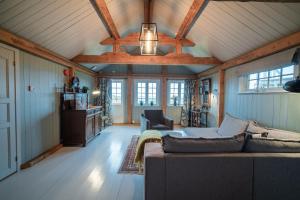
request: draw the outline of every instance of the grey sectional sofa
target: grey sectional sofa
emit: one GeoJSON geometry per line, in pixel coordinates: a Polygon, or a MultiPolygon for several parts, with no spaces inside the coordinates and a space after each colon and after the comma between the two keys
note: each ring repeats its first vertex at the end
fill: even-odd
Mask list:
{"type": "Polygon", "coordinates": [[[300,200],[300,153],[192,153],[164,153],[161,144],[157,143],[147,143],[144,150],[145,168],[145,200],[300,200]]]}

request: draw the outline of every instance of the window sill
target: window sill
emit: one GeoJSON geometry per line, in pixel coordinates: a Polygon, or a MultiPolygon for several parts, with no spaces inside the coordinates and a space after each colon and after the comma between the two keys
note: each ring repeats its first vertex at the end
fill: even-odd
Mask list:
{"type": "Polygon", "coordinates": [[[288,92],[282,89],[268,89],[264,90],[260,90],[246,91],[238,92],[238,94],[264,94],[279,93],[288,93],[288,92]]]}

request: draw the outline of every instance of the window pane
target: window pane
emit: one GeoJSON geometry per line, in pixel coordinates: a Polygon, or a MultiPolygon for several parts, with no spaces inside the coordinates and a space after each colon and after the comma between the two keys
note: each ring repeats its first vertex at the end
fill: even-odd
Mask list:
{"type": "Polygon", "coordinates": [[[281,75],[281,69],[274,69],[276,70],[271,70],[270,73],[270,77],[279,76],[281,75]]]}
{"type": "Polygon", "coordinates": [[[249,80],[257,79],[258,78],[258,74],[256,73],[252,74],[249,75],[249,80]]]}
{"type": "Polygon", "coordinates": [[[259,88],[268,88],[268,79],[259,79],[259,88]]]}
{"type": "Polygon", "coordinates": [[[269,81],[269,88],[275,88],[280,87],[280,77],[272,77],[274,78],[270,78],[269,81]]]}
{"type": "Polygon", "coordinates": [[[121,97],[122,92],[121,94],[122,90],[121,92],[122,83],[120,82],[112,82],[111,95],[112,93],[112,104],[119,104],[123,103],[121,102],[122,96],[121,97]]]}
{"type": "Polygon", "coordinates": [[[282,73],[284,75],[290,74],[294,74],[294,65],[286,67],[285,67],[281,70],[283,70],[282,73]]]}
{"type": "Polygon", "coordinates": [[[250,90],[257,89],[257,80],[253,80],[249,81],[249,88],[250,90]]]}
{"type": "Polygon", "coordinates": [[[294,79],[294,76],[292,75],[285,75],[287,76],[282,76],[282,85],[286,84],[285,83],[294,79]]]}
{"type": "Polygon", "coordinates": [[[267,78],[268,76],[268,72],[260,72],[259,74],[259,78],[267,78]]]}

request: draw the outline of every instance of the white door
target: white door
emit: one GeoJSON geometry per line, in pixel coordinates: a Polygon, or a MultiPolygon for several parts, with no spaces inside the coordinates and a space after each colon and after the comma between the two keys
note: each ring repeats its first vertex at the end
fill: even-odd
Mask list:
{"type": "Polygon", "coordinates": [[[15,56],[15,52],[4,47],[0,46],[0,180],[9,175],[13,173],[17,170],[16,157],[16,139],[15,116],[15,68],[14,64],[15,56]]]}
{"type": "Polygon", "coordinates": [[[111,90],[112,108],[112,119],[113,123],[124,123],[125,119],[124,114],[125,105],[124,98],[124,80],[112,80],[111,83],[111,90]]]}

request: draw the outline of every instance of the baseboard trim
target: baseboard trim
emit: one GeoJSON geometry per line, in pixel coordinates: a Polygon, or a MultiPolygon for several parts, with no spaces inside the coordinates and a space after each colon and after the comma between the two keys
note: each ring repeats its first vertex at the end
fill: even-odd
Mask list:
{"type": "Polygon", "coordinates": [[[64,146],[61,144],[59,144],[53,147],[41,154],[34,158],[29,161],[26,162],[20,165],[22,166],[20,167],[22,170],[33,166],[34,165],[48,157],[57,151],[64,146]]]}

